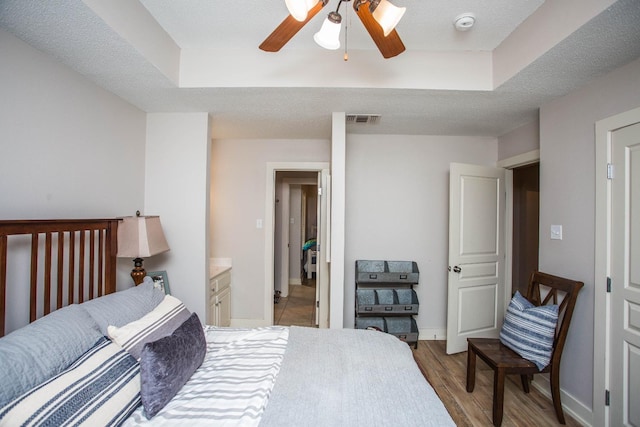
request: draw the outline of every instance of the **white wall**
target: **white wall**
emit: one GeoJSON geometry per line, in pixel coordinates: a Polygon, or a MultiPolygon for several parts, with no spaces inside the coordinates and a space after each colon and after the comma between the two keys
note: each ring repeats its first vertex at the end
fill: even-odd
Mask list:
{"type": "Polygon", "coordinates": [[[518,155],[536,150],[538,150],[540,146],[539,141],[539,120],[534,120],[498,138],[498,160],[504,160],[518,155]]]}
{"type": "Polygon", "coordinates": [[[256,220],[265,218],[266,162],[325,162],[329,160],[329,140],[214,140],[212,144],[211,157],[211,257],[231,258],[233,263],[231,302],[232,318],[252,321],[264,319],[265,289],[264,279],[265,263],[265,228],[260,229],[256,228],[256,220]]]}
{"type": "MultiPolygon", "coordinates": [[[[0,30],[0,150],[0,219],[94,218],[130,215],[144,205],[144,154],[146,114],[6,32],[0,30]]],[[[13,330],[28,323],[28,293],[19,294],[11,286],[8,290],[8,298],[14,308],[24,301],[24,309],[15,310],[19,315],[9,315],[7,331],[13,330]]],[[[121,259],[118,264],[117,287],[121,289],[132,285],[129,273],[133,266],[130,259],[121,259]]],[[[10,283],[28,283],[27,265],[14,265],[10,262],[8,276],[10,283]]]]}
{"type": "Polygon", "coordinates": [[[131,214],[142,206],[144,187],[144,142],[146,114],[112,94],[98,87],[80,75],[33,48],[6,32],[0,30],[0,137],[0,194],[3,201],[0,205],[0,219],[110,217],[131,214]]]}
{"type": "Polygon", "coordinates": [[[359,259],[416,261],[420,272],[420,281],[416,289],[420,303],[419,314],[416,318],[420,331],[428,335],[419,338],[433,338],[433,333],[443,334],[446,329],[449,199],[449,166],[451,162],[494,165],[497,159],[497,140],[493,138],[474,137],[347,135],[346,156],[345,286],[344,327],[354,327],[355,261],[359,259]]]}
{"type": "Polygon", "coordinates": [[[300,277],[303,272],[301,267],[302,249],[303,240],[301,227],[302,213],[302,186],[299,184],[292,184],[290,187],[290,209],[289,224],[289,263],[288,282],[292,284],[300,284],[300,277]]]}
{"type": "MultiPolygon", "coordinates": [[[[146,114],[109,92],[104,90],[77,73],[4,31],[0,30],[0,49],[2,56],[0,63],[0,196],[0,219],[19,219],[115,217],[132,214],[144,204],[144,150],[146,114]]],[[[130,286],[129,270],[133,267],[130,260],[119,260],[118,288],[130,286]]]]}
{"type": "MultiPolygon", "coordinates": [[[[587,407],[592,409],[593,365],[593,322],[605,319],[594,319],[594,293],[596,289],[604,293],[604,283],[594,284],[595,200],[595,148],[594,125],[596,121],[640,106],[640,59],[629,64],[616,70],[587,86],[543,106],[540,111],[540,267],[543,271],[584,281],[585,286],[579,295],[564,354],[561,375],[562,388],[587,407]],[[550,224],[563,224],[563,240],[549,240],[550,224]]],[[[605,351],[599,345],[598,351],[605,351]]]]}
{"type": "Polygon", "coordinates": [[[209,117],[207,113],[156,113],[148,115],[147,125],[145,206],[143,214],[160,216],[164,232],[171,250],[167,252],[145,260],[145,270],[166,270],[172,294],[184,302],[189,310],[198,314],[201,322],[205,323],[207,318],[207,288],[209,276],[208,232],[209,200],[209,164],[210,134],[209,117]]]}

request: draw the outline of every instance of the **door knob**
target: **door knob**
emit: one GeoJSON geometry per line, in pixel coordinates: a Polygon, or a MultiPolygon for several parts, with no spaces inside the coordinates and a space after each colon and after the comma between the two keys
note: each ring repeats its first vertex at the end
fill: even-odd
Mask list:
{"type": "Polygon", "coordinates": [[[454,266],[453,268],[453,272],[458,273],[462,272],[461,271],[461,268],[458,266],[454,266]]]}

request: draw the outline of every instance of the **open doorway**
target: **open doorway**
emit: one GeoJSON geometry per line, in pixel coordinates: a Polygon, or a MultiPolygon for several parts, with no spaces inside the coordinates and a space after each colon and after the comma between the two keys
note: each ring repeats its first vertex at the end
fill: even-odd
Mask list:
{"type": "Polygon", "coordinates": [[[318,172],[294,171],[275,171],[275,199],[274,246],[274,314],[273,323],[277,325],[290,326],[294,325],[312,327],[317,326],[316,306],[317,242],[319,201],[318,196],[318,172]]]}
{"type": "Polygon", "coordinates": [[[519,290],[521,294],[526,294],[529,278],[532,272],[538,269],[539,229],[539,162],[513,169],[513,230],[512,263],[512,292],[519,290]]]}
{"type": "MultiPolygon", "coordinates": [[[[268,162],[266,171],[265,240],[265,269],[264,320],[273,325],[274,315],[275,275],[276,264],[275,255],[276,207],[280,204],[290,203],[289,196],[279,198],[280,202],[276,204],[276,173],[281,172],[312,172],[315,176],[318,194],[317,213],[318,211],[317,228],[316,291],[315,306],[318,328],[329,328],[330,305],[330,274],[329,265],[330,255],[328,250],[330,246],[330,208],[329,204],[330,196],[329,162],[268,162]]],[[[288,236],[279,241],[278,247],[282,249],[282,253],[288,253],[290,245],[288,236]]],[[[281,271],[288,271],[289,258],[281,255],[279,265],[288,264],[281,271]]],[[[288,232],[288,227],[281,227],[283,237],[288,232]]],[[[280,215],[281,224],[287,221],[280,215]]],[[[285,212],[289,212],[288,208],[278,208],[285,212]]],[[[284,188],[290,188],[290,183],[284,188]]]]}

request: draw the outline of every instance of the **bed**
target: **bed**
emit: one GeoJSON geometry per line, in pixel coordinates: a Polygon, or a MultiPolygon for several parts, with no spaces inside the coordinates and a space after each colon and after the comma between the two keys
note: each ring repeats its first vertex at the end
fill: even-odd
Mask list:
{"type": "Polygon", "coordinates": [[[334,330],[296,327],[228,328],[206,326],[176,298],[155,289],[150,278],[140,285],[115,293],[115,256],[117,221],[19,221],[0,221],[0,297],[3,335],[8,311],[6,294],[16,295],[11,252],[14,239],[19,250],[29,250],[31,261],[23,266],[28,272],[30,323],[0,338],[0,378],[0,425],[60,425],[64,419],[86,425],[144,425],[307,426],[364,425],[454,426],[452,419],[414,361],[410,347],[390,335],[374,331],[346,329],[334,330]]]}

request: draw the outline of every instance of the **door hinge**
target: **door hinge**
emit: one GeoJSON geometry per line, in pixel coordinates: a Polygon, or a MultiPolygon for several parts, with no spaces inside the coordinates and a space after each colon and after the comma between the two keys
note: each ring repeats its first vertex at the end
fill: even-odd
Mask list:
{"type": "Polygon", "coordinates": [[[319,308],[319,301],[316,301],[316,308],[319,308]]]}
{"type": "Polygon", "coordinates": [[[322,196],[322,187],[318,187],[318,195],[321,196],[322,196]]]}
{"type": "Polygon", "coordinates": [[[611,292],[611,284],[612,282],[610,277],[607,277],[606,284],[606,292],[609,293],[611,292]]]}
{"type": "Polygon", "coordinates": [[[605,390],[605,406],[610,406],[610,392],[609,390],[605,390]]]}
{"type": "Polygon", "coordinates": [[[608,163],[607,166],[607,179],[612,180],[610,179],[614,179],[614,165],[610,163],[608,163]]]}

